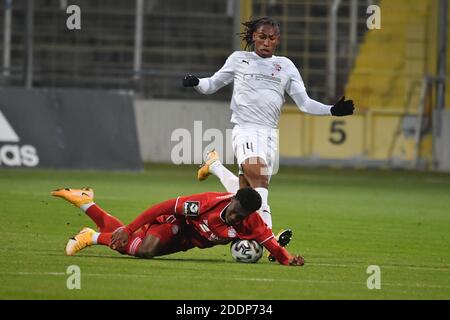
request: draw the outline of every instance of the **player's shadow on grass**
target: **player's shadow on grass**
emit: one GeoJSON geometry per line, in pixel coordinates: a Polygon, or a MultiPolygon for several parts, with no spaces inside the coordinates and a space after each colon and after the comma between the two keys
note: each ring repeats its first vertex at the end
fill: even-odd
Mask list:
{"type": "MultiPolygon", "coordinates": [[[[76,258],[83,258],[90,257],[88,258],[118,259],[122,259],[138,261],[156,261],[191,262],[197,262],[216,263],[220,262],[221,263],[236,263],[232,260],[209,259],[187,258],[172,258],[165,256],[155,257],[151,259],[143,259],[125,255],[109,255],[89,254],[84,253],[73,257],[76,258]]],[[[54,253],[49,255],[55,255],[54,253]]]]}
{"type": "MultiPolygon", "coordinates": [[[[83,252],[74,256],[70,257],[70,259],[96,258],[109,259],[115,259],[141,261],[161,261],[184,262],[191,262],[214,263],[231,263],[235,264],[236,262],[230,258],[231,259],[212,259],[190,258],[176,258],[168,256],[161,256],[155,257],[151,259],[145,259],[124,255],[119,254],[115,255],[88,253],[83,252]]],[[[61,253],[61,250],[54,250],[51,249],[47,250],[34,250],[34,253],[39,252],[40,254],[44,254],[48,256],[67,257],[64,253],[61,253]]]]}

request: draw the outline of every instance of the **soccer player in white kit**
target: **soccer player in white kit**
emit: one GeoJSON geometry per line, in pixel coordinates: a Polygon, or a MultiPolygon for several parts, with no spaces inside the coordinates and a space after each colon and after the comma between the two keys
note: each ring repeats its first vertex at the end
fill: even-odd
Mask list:
{"type": "MultiPolygon", "coordinates": [[[[343,96],[335,105],[326,105],[312,99],[308,95],[303,81],[298,70],[292,61],[285,57],[273,55],[280,40],[280,28],[278,22],[268,17],[265,17],[243,23],[245,29],[241,36],[246,43],[246,49],[251,47],[252,51],[235,51],[227,59],[223,67],[211,77],[200,79],[193,75],[187,75],[183,80],[183,87],[194,87],[197,92],[204,94],[211,94],[234,81],[233,93],[231,103],[232,116],[231,121],[234,125],[232,136],[232,144],[239,166],[239,179],[219,162],[217,153],[209,153],[207,163],[199,171],[199,179],[203,180],[211,173],[217,176],[229,192],[235,192],[241,187],[252,186],[262,197],[262,206],[258,212],[269,227],[273,228],[270,208],[268,204],[268,190],[269,182],[278,158],[278,138],[277,129],[282,106],[285,100],[284,92],[288,93],[302,112],[315,115],[323,115],[344,116],[353,114],[354,107],[352,100],[346,100],[343,96]]],[[[292,234],[289,229],[283,240],[279,240],[280,244],[287,245],[292,234]]]]}

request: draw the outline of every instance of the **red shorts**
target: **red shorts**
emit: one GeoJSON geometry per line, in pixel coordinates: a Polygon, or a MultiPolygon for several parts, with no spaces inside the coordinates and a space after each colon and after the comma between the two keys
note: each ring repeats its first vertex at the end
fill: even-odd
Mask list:
{"type": "Polygon", "coordinates": [[[150,225],[144,227],[142,231],[145,231],[145,236],[152,235],[159,238],[162,247],[161,251],[156,254],[159,256],[182,251],[186,251],[194,247],[195,247],[190,238],[190,232],[188,232],[189,228],[186,224],[184,217],[178,217],[174,215],[164,215],[159,217],[150,225]]]}

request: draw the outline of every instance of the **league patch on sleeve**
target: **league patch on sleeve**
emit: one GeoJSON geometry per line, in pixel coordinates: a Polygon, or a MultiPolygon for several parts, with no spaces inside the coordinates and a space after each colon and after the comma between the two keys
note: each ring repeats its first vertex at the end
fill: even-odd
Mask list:
{"type": "Polygon", "coordinates": [[[200,202],[198,201],[187,201],[184,203],[183,214],[186,216],[192,217],[196,217],[199,216],[200,212],[200,202]]]}

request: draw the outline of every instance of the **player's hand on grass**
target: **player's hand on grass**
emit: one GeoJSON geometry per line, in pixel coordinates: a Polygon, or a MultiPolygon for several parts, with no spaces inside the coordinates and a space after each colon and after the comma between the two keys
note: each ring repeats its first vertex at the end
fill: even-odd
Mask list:
{"type": "Polygon", "coordinates": [[[305,262],[305,261],[303,257],[299,255],[300,256],[293,256],[289,261],[289,265],[294,266],[303,266],[305,262]]]}
{"type": "Polygon", "coordinates": [[[111,237],[110,247],[115,250],[123,248],[128,244],[129,236],[129,235],[123,226],[114,232],[111,237]]]}
{"type": "Polygon", "coordinates": [[[189,74],[187,74],[182,81],[183,86],[186,87],[194,87],[198,85],[199,84],[199,80],[196,76],[189,74]]]}
{"type": "Polygon", "coordinates": [[[332,107],[331,108],[331,114],[334,116],[343,116],[352,115],[355,108],[354,107],[353,100],[345,100],[345,96],[344,96],[332,107]]]}

